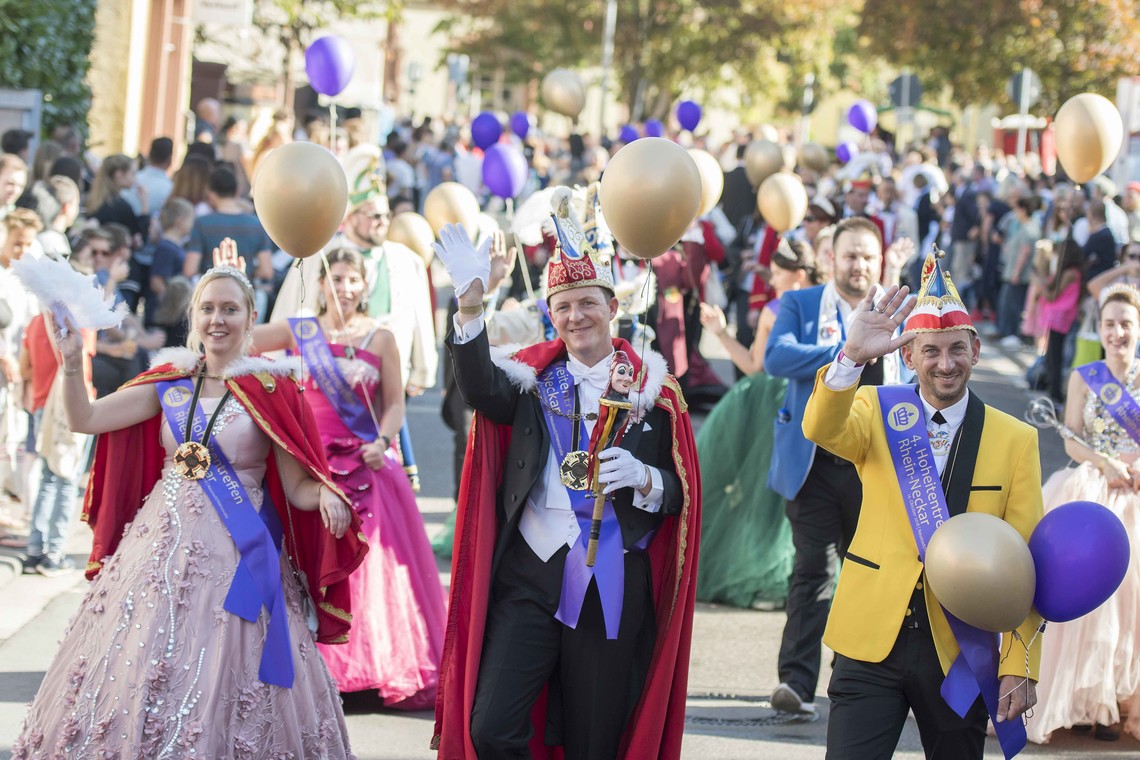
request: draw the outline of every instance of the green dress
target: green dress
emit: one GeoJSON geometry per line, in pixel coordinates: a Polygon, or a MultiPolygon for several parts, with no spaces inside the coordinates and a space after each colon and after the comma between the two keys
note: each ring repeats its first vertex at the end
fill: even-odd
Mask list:
{"type": "Polygon", "coordinates": [[[698,431],[697,442],[702,484],[702,522],[697,593],[698,601],[723,603],[746,608],[754,605],[772,608],[784,605],[793,558],[790,526],[786,517],[784,499],[766,486],[772,456],[775,420],[785,398],[786,380],[761,373],[741,379],[713,409],[698,431]]]}

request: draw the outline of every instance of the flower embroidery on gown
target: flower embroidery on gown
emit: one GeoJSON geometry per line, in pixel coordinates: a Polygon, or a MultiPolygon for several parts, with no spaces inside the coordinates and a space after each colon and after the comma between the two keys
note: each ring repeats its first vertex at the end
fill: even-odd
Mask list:
{"type": "MultiPolygon", "coordinates": [[[[229,758],[236,760],[339,759],[352,757],[338,692],[307,627],[302,608],[302,594],[286,557],[281,562],[295,677],[292,689],[269,685],[257,679],[266,630],[265,608],[257,622],[248,622],[226,611],[223,605],[240,557],[233,541],[198,482],[182,479],[170,469],[174,440],[164,422],[161,440],[167,455],[162,476],[89,589],[71,621],[13,747],[13,758],[90,758],[94,759],[229,758]]],[[[214,428],[216,440],[229,459],[255,505],[260,509],[270,444],[240,404],[231,397],[214,428]]],[[[201,399],[205,413],[213,413],[219,399],[201,399]]]]}

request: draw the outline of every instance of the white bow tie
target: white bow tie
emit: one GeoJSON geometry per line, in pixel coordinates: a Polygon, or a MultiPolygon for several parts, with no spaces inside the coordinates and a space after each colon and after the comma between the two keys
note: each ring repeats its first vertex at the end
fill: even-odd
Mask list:
{"type": "Polygon", "coordinates": [[[610,360],[603,360],[591,368],[572,358],[568,358],[567,369],[574,378],[576,385],[585,383],[603,392],[609,384],[610,360]]]}

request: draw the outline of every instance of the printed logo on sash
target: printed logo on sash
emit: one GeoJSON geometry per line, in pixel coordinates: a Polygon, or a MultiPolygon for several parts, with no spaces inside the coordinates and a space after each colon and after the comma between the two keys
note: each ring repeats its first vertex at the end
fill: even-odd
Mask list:
{"type": "Polygon", "coordinates": [[[914,426],[921,417],[918,409],[915,404],[905,402],[896,404],[891,408],[887,416],[887,421],[891,428],[897,432],[904,432],[914,426]]]}
{"type": "Polygon", "coordinates": [[[1115,383],[1105,383],[1101,388],[1099,394],[1103,402],[1110,405],[1117,403],[1121,399],[1122,393],[1121,387],[1115,383]]]}
{"type": "Polygon", "coordinates": [[[299,320],[296,328],[298,336],[303,339],[309,339],[317,335],[319,328],[316,320],[299,320]]]}
{"type": "Polygon", "coordinates": [[[193,394],[186,389],[178,386],[174,386],[168,388],[163,395],[163,400],[166,405],[173,407],[181,407],[190,401],[193,394]]]}

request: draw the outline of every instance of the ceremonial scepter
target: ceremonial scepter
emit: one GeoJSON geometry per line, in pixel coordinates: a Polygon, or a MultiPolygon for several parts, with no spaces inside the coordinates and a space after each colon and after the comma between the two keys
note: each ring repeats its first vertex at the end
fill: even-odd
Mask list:
{"type": "Polygon", "coordinates": [[[606,499],[599,482],[601,463],[598,456],[603,450],[619,444],[624,433],[629,412],[633,408],[627,397],[633,380],[633,366],[623,351],[617,351],[612,359],[610,373],[611,379],[608,390],[599,400],[598,419],[595,424],[589,446],[592,463],[591,492],[594,496],[594,505],[587,548],[586,567],[595,566],[606,499]]]}
{"type": "Polygon", "coordinates": [[[1063,439],[1072,440],[1095,454],[1096,449],[1078,435],[1066,425],[1058,420],[1056,416],[1056,410],[1052,399],[1046,396],[1042,396],[1032,399],[1029,403],[1024,416],[1027,422],[1040,429],[1054,429],[1058,431],[1063,439]]]}

